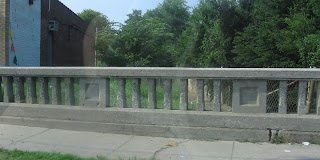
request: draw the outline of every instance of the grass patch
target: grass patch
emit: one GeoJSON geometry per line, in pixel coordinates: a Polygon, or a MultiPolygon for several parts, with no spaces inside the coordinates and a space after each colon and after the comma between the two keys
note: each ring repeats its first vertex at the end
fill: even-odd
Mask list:
{"type": "Polygon", "coordinates": [[[244,143],[255,143],[253,144],[264,143],[258,140],[251,140],[245,139],[241,139],[236,141],[239,141],[237,142],[244,143]]]}
{"type": "Polygon", "coordinates": [[[276,144],[281,144],[285,143],[285,141],[284,137],[280,136],[275,136],[275,137],[271,139],[271,143],[276,144]]]}
{"type": "Polygon", "coordinates": [[[112,158],[112,159],[102,156],[98,156],[95,158],[82,158],[78,156],[69,154],[52,153],[40,152],[33,152],[21,151],[15,150],[11,151],[3,149],[0,149],[0,160],[158,160],[154,158],[145,159],[141,158],[135,158],[137,157],[127,159],[119,157],[120,158],[112,158]]]}
{"type": "Polygon", "coordinates": [[[311,144],[320,145],[320,141],[310,141],[311,144]]]}
{"type": "Polygon", "coordinates": [[[286,134],[282,136],[277,135],[271,139],[271,143],[276,144],[281,144],[294,143],[294,142],[290,134],[286,134]]]}

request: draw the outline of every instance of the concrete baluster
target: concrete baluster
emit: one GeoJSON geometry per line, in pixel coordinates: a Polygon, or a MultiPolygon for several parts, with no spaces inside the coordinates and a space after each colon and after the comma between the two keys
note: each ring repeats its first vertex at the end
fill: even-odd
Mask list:
{"type": "Polygon", "coordinates": [[[65,104],[68,105],[72,106],[75,105],[74,89],[74,78],[64,78],[65,84],[65,104]]]}
{"type": "Polygon", "coordinates": [[[44,77],[40,77],[39,79],[40,89],[39,104],[48,104],[49,102],[49,97],[48,82],[48,78],[44,77]]]}
{"type": "Polygon", "coordinates": [[[317,109],[317,114],[320,115],[320,82],[316,82],[318,83],[317,88],[317,107],[316,105],[317,109]]]}
{"type": "Polygon", "coordinates": [[[27,92],[27,103],[32,104],[36,104],[37,102],[36,87],[36,78],[32,77],[28,77],[26,78],[28,87],[27,92]]]}
{"type": "Polygon", "coordinates": [[[8,103],[10,102],[14,102],[13,89],[13,79],[14,78],[5,76],[3,77],[4,91],[4,102],[8,103]]]}
{"type": "Polygon", "coordinates": [[[15,102],[18,103],[25,103],[25,99],[24,86],[24,78],[22,77],[14,77],[15,91],[15,102]]]}
{"type": "Polygon", "coordinates": [[[125,108],[126,106],[126,79],[124,78],[118,78],[117,81],[117,103],[118,101],[117,106],[119,108],[125,108]]]}
{"type": "Polygon", "coordinates": [[[156,109],[157,107],[156,91],[156,79],[148,79],[148,108],[151,109],[156,109]]]}
{"type": "Polygon", "coordinates": [[[307,88],[307,82],[305,81],[299,81],[298,97],[298,114],[302,115],[305,114],[306,114],[306,104],[307,88]]]}
{"type": "Polygon", "coordinates": [[[110,79],[108,78],[106,78],[106,88],[105,93],[106,91],[105,96],[106,94],[105,101],[104,99],[105,105],[106,107],[110,107],[110,103],[111,105],[110,100],[110,79]]]}
{"type": "Polygon", "coordinates": [[[59,105],[63,104],[62,103],[61,90],[61,78],[56,77],[51,79],[52,85],[52,104],[59,105]]]}
{"type": "Polygon", "coordinates": [[[204,80],[202,79],[197,79],[197,84],[196,82],[197,90],[197,111],[204,111],[205,106],[204,95],[204,80]]]}
{"type": "Polygon", "coordinates": [[[135,108],[141,108],[141,92],[140,87],[141,83],[141,79],[134,78],[133,80],[132,78],[132,107],[135,108]]]}
{"type": "Polygon", "coordinates": [[[172,110],[172,104],[173,106],[172,101],[172,80],[170,79],[165,79],[164,81],[163,79],[164,87],[164,109],[171,110],[172,110]]]}
{"type": "Polygon", "coordinates": [[[180,110],[188,110],[188,79],[181,79],[180,82],[180,110]]]}
{"type": "Polygon", "coordinates": [[[2,89],[2,77],[0,75],[0,102],[3,102],[3,98],[2,89]]]}
{"type": "Polygon", "coordinates": [[[213,107],[213,111],[220,112],[221,112],[221,81],[219,80],[214,80],[213,91],[213,100],[214,102],[213,107]]]}
{"type": "Polygon", "coordinates": [[[283,114],[287,114],[287,81],[280,81],[279,88],[279,108],[278,113],[283,114]]]}

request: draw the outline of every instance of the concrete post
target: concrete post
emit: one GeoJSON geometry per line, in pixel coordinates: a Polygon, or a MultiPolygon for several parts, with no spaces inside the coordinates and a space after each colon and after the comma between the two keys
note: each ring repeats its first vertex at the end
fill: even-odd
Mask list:
{"type": "Polygon", "coordinates": [[[36,87],[36,78],[32,77],[28,77],[26,78],[28,87],[27,92],[27,103],[32,104],[36,104],[37,102],[36,87]]]}
{"type": "Polygon", "coordinates": [[[52,104],[59,105],[63,104],[62,103],[61,90],[61,78],[56,77],[51,79],[52,87],[52,104]]]}
{"type": "Polygon", "coordinates": [[[24,78],[22,77],[14,77],[15,91],[15,102],[18,103],[25,103],[25,99],[24,86],[24,78]]]}
{"type": "Polygon", "coordinates": [[[9,23],[10,17],[9,19],[10,13],[10,0],[0,0],[0,39],[0,66],[8,66],[9,64],[9,23]]]}
{"type": "Polygon", "coordinates": [[[163,80],[164,86],[164,109],[171,110],[172,110],[172,80],[170,79],[165,79],[163,80]]]}
{"type": "Polygon", "coordinates": [[[202,79],[197,79],[197,85],[196,83],[197,89],[197,111],[204,111],[205,106],[204,95],[204,80],[202,79]]]}
{"type": "Polygon", "coordinates": [[[213,111],[220,112],[221,112],[221,81],[219,80],[214,80],[213,91],[213,99],[214,97],[213,101],[214,101],[213,107],[213,111]]]}
{"type": "Polygon", "coordinates": [[[280,81],[279,90],[279,108],[278,113],[283,114],[287,114],[287,81],[280,81]]]}
{"type": "Polygon", "coordinates": [[[317,115],[320,115],[320,82],[316,82],[318,83],[317,88],[317,106],[316,104],[317,110],[317,115]]]}
{"type": "Polygon", "coordinates": [[[156,79],[148,79],[148,108],[151,109],[156,109],[157,107],[156,91],[156,79]]]}
{"type": "Polygon", "coordinates": [[[111,102],[110,99],[110,93],[111,95],[110,90],[110,79],[108,78],[107,77],[105,83],[106,81],[106,88],[105,93],[106,91],[105,95],[106,93],[105,101],[105,105],[106,107],[110,107],[111,102]]]}
{"type": "Polygon", "coordinates": [[[299,81],[298,99],[298,113],[299,115],[306,114],[306,104],[307,88],[307,82],[305,81],[299,81]]]}
{"type": "Polygon", "coordinates": [[[0,102],[3,102],[3,98],[2,89],[2,77],[0,75],[0,102]]]}
{"type": "Polygon", "coordinates": [[[134,78],[133,80],[132,78],[132,107],[135,108],[141,108],[141,92],[140,87],[141,83],[141,79],[134,78]]]}
{"type": "Polygon", "coordinates": [[[117,103],[118,101],[117,106],[119,108],[125,108],[126,106],[126,79],[124,78],[118,78],[117,81],[117,103]]]}
{"type": "Polygon", "coordinates": [[[68,105],[72,106],[75,105],[74,89],[74,78],[64,78],[65,84],[65,104],[68,105]]]}
{"type": "Polygon", "coordinates": [[[180,110],[188,110],[188,79],[181,79],[180,82],[180,110]]]}
{"type": "Polygon", "coordinates": [[[40,87],[40,91],[39,104],[48,104],[49,102],[49,97],[48,82],[48,78],[44,77],[40,77],[39,79],[40,87]]]}

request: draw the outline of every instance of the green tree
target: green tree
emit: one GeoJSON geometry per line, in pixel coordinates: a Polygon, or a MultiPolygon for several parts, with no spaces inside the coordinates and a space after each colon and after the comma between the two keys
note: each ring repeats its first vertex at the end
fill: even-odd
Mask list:
{"type": "Polygon", "coordinates": [[[235,67],[234,60],[234,54],[232,54],[233,45],[232,42],[234,39],[236,31],[242,31],[246,24],[245,17],[243,17],[239,11],[239,4],[235,1],[225,0],[216,1],[218,6],[216,18],[212,20],[209,20],[208,24],[205,25],[205,32],[204,37],[201,48],[203,51],[203,63],[206,65],[203,67],[235,67]]]}
{"type": "Polygon", "coordinates": [[[185,0],[164,0],[163,3],[159,4],[154,10],[148,10],[143,16],[140,10],[135,10],[130,14],[128,16],[128,20],[125,21],[125,25],[123,25],[114,45],[115,53],[125,59],[127,66],[175,66],[175,61],[173,57],[174,49],[174,44],[177,38],[180,36],[189,16],[188,7],[185,0]]]}
{"type": "Polygon", "coordinates": [[[139,10],[134,10],[133,13],[128,15],[129,19],[126,20],[126,24],[122,27],[114,45],[115,51],[117,55],[121,55],[126,61],[126,66],[172,66],[173,64],[172,59],[170,55],[169,49],[164,46],[168,45],[172,41],[173,35],[169,31],[169,26],[161,19],[156,17],[152,18],[144,18],[139,10]]]}
{"type": "Polygon", "coordinates": [[[180,34],[181,34],[190,15],[189,11],[189,8],[186,3],[186,0],[165,0],[154,9],[147,12],[144,16],[145,18],[152,17],[156,17],[162,19],[169,27],[169,32],[174,34],[176,39],[180,34]]]}
{"type": "Polygon", "coordinates": [[[200,0],[199,4],[193,11],[192,15],[187,24],[186,30],[182,34],[176,44],[176,48],[175,53],[177,61],[180,66],[199,67],[218,67],[222,66],[227,67],[233,67],[233,55],[231,51],[233,47],[232,41],[233,41],[236,31],[242,31],[247,22],[244,16],[242,16],[239,10],[239,4],[237,1],[229,0],[200,0]]]}
{"type": "Polygon", "coordinates": [[[109,63],[109,55],[112,54],[113,50],[112,50],[111,46],[113,43],[115,38],[118,31],[112,26],[114,26],[114,22],[110,22],[106,16],[99,12],[90,9],[86,9],[79,13],[78,12],[78,16],[84,20],[86,22],[90,24],[89,27],[93,27],[97,30],[96,37],[96,43],[94,47],[97,53],[96,57],[98,61],[98,65],[105,65],[105,63],[109,63]]]}
{"type": "Polygon", "coordinates": [[[78,13],[78,16],[86,22],[90,24],[94,27],[99,29],[100,30],[105,27],[111,25],[111,23],[108,19],[107,16],[102,14],[102,13],[89,9],[84,9],[82,12],[78,13]]]}
{"type": "Polygon", "coordinates": [[[311,34],[305,37],[297,46],[298,46],[301,59],[304,66],[310,66],[319,68],[320,66],[320,32],[317,33],[319,34],[311,34]]]}
{"type": "Polygon", "coordinates": [[[281,0],[277,1],[263,0],[257,0],[252,3],[251,11],[249,14],[251,23],[242,31],[238,32],[233,42],[235,48],[231,51],[236,55],[234,59],[238,66],[243,67],[296,67],[299,59],[297,55],[293,53],[292,54],[280,49],[278,42],[282,42],[284,39],[281,35],[283,28],[284,30],[287,26],[284,19],[288,16],[288,8],[292,7],[293,4],[291,0],[281,0]]]}

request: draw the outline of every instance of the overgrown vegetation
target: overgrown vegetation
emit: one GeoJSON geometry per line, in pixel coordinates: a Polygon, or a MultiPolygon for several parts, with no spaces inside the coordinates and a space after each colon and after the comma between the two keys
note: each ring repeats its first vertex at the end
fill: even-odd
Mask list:
{"type": "Polygon", "coordinates": [[[81,158],[81,157],[69,154],[52,153],[38,152],[31,152],[21,151],[15,150],[11,151],[3,149],[0,149],[0,160],[157,160],[154,158],[145,159],[141,158],[135,158],[137,157],[127,159],[125,158],[114,158],[110,159],[106,157],[102,156],[98,156],[95,158],[81,158]]]}
{"type": "Polygon", "coordinates": [[[197,6],[192,9],[186,4],[186,0],[165,0],[157,7],[142,14],[141,10],[132,10],[124,24],[114,28],[115,22],[110,22],[106,16],[98,12],[90,10],[84,10],[79,16],[99,29],[96,48],[100,66],[172,66],[195,67],[310,67],[320,67],[320,1],[316,0],[206,0],[200,0],[197,6]]]}

